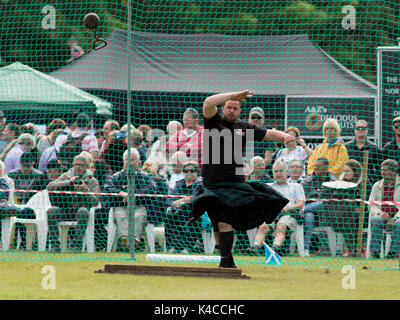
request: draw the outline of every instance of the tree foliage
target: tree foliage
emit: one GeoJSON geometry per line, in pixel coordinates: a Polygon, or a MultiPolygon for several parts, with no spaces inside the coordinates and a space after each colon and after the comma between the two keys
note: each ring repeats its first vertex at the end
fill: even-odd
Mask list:
{"type": "Polygon", "coordinates": [[[70,56],[69,39],[76,38],[79,45],[86,51],[91,50],[92,33],[82,25],[83,16],[90,12],[95,12],[101,17],[101,24],[98,31],[104,38],[115,28],[127,28],[128,1],[131,1],[132,13],[132,30],[141,31],[171,33],[214,33],[252,35],[308,34],[315,43],[352,71],[372,82],[376,82],[376,47],[384,45],[397,45],[400,13],[400,4],[393,0],[366,1],[336,0],[324,1],[242,0],[99,0],[75,1],[69,0],[0,0],[0,37],[1,45],[0,54],[4,65],[18,60],[42,71],[48,72],[64,65],[70,56]],[[42,11],[46,5],[53,5],[56,13],[56,29],[44,29],[42,23],[47,14],[42,11]],[[356,28],[345,29],[341,24],[346,15],[342,8],[347,5],[353,6],[356,14],[356,28]]]}

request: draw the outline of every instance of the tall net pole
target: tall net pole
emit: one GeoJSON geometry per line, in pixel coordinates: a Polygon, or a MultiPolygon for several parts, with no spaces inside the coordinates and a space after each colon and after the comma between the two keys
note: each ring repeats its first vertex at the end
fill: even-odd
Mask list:
{"type": "Polygon", "coordinates": [[[131,257],[132,260],[135,260],[135,233],[134,235],[135,226],[135,168],[131,160],[131,139],[132,141],[131,130],[132,106],[131,79],[131,59],[130,54],[132,47],[132,38],[131,31],[132,33],[131,22],[131,12],[132,8],[131,4],[131,0],[127,0],[127,5],[128,11],[127,16],[128,24],[127,47],[128,48],[126,57],[127,61],[128,74],[127,89],[127,114],[128,136],[128,173],[128,212],[129,222],[128,220],[129,228],[129,245],[131,257]]]}

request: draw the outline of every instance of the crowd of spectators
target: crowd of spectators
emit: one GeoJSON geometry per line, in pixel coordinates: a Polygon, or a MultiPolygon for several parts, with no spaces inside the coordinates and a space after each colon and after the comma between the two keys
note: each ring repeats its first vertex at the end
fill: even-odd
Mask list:
{"type": "MultiPolygon", "coordinates": [[[[106,120],[101,128],[93,131],[91,118],[85,113],[77,114],[73,122],[57,118],[49,122],[44,133],[40,133],[35,125],[31,123],[20,125],[7,121],[6,116],[0,112],[0,167],[2,171],[0,179],[12,192],[9,202],[25,205],[32,195],[41,190],[49,190],[52,207],[48,211],[48,249],[55,252],[61,251],[57,225],[58,221],[77,221],[78,225],[70,235],[69,248],[73,251],[81,251],[90,208],[97,207],[95,226],[97,250],[104,250],[109,209],[112,208],[117,230],[118,250],[128,251],[128,237],[129,165],[133,165],[135,192],[141,196],[135,197],[134,216],[135,223],[134,238],[139,246],[145,242],[144,227],[149,223],[164,225],[167,248],[170,252],[201,252],[201,223],[189,227],[185,224],[191,193],[196,184],[201,184],[201,173],[204,129],[198,111],[189,107],[182,115],[181,120],[171,120],[162,135],[156,134],[162,130],[145,125],[129,127],[113,119],[106,120]],[[51,191],[65,191],[60,194],[51,191]],[[157,195],[152,197],[142,195],[157,195]]],[[[281,146],[266,142],[253,142],[252,157],[244,163],[246,179],[265,182],[291,199],[273,224],[259,226],[254,243],[249,244],[253,253],[259,253],[268,234],[273,234],[273,247],[281,254],[285,254],[285,241],[287,234],[301,224],[304,226],[304,246],[306,255],[310,255],[314,228],[325,222],[326,208],[323,200],[326,195],[325,182],[339,181],[356,186],[354,196],[358,199],[384,201],[397,201],[400,195],[397,185],[400,156],[400,117],[393,120],[394,138],[381,149],[368,139],[368,122],[362,119],[355,122],[353,139],[346,143],[340,136],[341,128],[335,119],[326,119],[322,129],[323,141],[313,149],[303,140],[298,127],[290,126],[285,131],[297,138],[296,142],[281,146]],[[367,168],[363,168],[365,157],[364,151],[369,151],[367,168]],[[394,170],[395,177],[389,178],[389,172],[394,170]]],[[[393,232],[391,256],[398,256],[400,233],[399,207],[368,205],[372,213],[370,222],[372,233],[371,255],[376,258],[383,235],[379,229],[393,232]]],[[[250,110],[248,121],[253,124],[264,127],[265,117],[262,108],[256,107],[250,110]]],[[[17,225],[15,238],[20,235],[24,248],[24,231],[22,225],[17,225]]],[[[327,245],[321,236],[318,254],[324,254],[327,250],[327,245]]],[[[369,223],[369,213],[365,212],[365,225],[369,223]]],[[[348,224],[347,228],[357,229],[358,225],[348,224]]],[[[240,232],[240,240],[250,241],[240,232]]],[[[345,249],[350,246],[346,241],[345,249]]]]}

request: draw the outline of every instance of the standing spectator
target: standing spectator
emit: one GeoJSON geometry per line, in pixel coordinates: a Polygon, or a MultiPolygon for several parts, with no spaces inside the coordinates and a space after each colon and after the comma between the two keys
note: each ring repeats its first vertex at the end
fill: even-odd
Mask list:
{"type": "MultiPolygon", "coordinates": [[[[61,146],[66,143],[70,139],[77,138],[79,137],[81,141],[81,151],[87,151],[91,154],[94,159],[98,158],[99,149],[97,139],[94,135],[89,134],[88,130],[90,129],[91,124],[91,120],[87,114],[83,113],[79,113],[76,119],[76,127],[70,134],[66,135],[61,135],[57,138],[55,143],[61,150],[61,146]]],[[[72,155],[71,158],[72,158],[76,155],[72,155]]]]}
{"type": "MultiPolygon", "coordinates": [[[[322,183],[330,181],[336,181],[337,179],[333,173],[329,171],[329,160],[323,157],[319,157],[315,163],[313,173],[302,181],[302,185],[305,193],[306,199],[323,199],[323,188],[322,183]]],[[[323,201],[316,200],[314,201],[307,200],[304,210],[304,241],[305,255],[309,257],[310,244],[311,246],[312,231],[314,227],[319,221],[319,217],[322,213],[321,211],[323,207],[323,201]]]]}
{"type": "Polygon", "coordinates": [[[115,120],[109,119],[105,121],[105,122],[102,129],[104,140],[101,142],[98,141],[99,149],[100,149],[99,154],[99,158],[102,158],[104,152],[107,147],[108,143],[108,138],[110,133],[114,131],[120,130],[120,126],[118,122],[115,120]]]}
{"type": "Polygon", "coordinates": [[[324,142],[316,147],[316,148],[312,154],[309,158],[307,173],[309,176],[313,173],[316,160],[320,157],[325,157],[329,162],[329,170],[338,178],[342,174],[344,167],[345,162],[349,159],[346,147],[339,139],[341,129],[336,119],[329,118],[324,122],[323,129],[324,142]]]}
{"type": "Polygon", "coordinates": [[[354,132],[354,138],[350,141],[345,144],[348,154],[349,158],[356,160],[362,165],[364,157],[364,152],[368,150],[369,151],[368,160],[368,180],[374,182],[379,180],[380,174],[380,164],[383,157],[382,155],[382,151],[377,145],[373,143],[368,140],[368,122],[364,120],[359,120],[355,123],[354,132]]]}
{"type": "Polygon", "coordinates": [[[2,133],[0,141],[0,153],[4,152],[3,151],[9,144],[10,143],[18,138],[20,134],[20,127],[18,124],[14,123],[8,123],[5,127],[2,133]]]}
{"type": "MultiPolygon", "coordinates": [[[[128,251],[128,237],[129,233],[128,226],[129,226],[128,219],[127,205],[128,197],[128,177],[127,172],[129,163],[128,154],[128,149],[123,154],[124,165],[122,170],[113,174],[106,182],[105,187],[105,191],[109,193],[117,193],[119,196],[113,196],[109,203],[108,208],[114,207],[114,217],[117,227],[117,235],[124,250],[128,251]]],[[[146,222],[155,223],[159,221],[153,206],[152,199],[145,197],[135,197],[135,211],[134,216],[135,224],[134,237],[139,242],[143,232],[144,226],[146,222]]],[[[131,147],[131,158],[130,160],[133,164],[135,175],[134,181],[135,183],[135,192],[141,194],[156,194],[156,186],[150,175],[140,169],[141,168],[140,155],[137,149],[131,147]]]]}
{"type": "MultiPolygon", "coordinates": [[[[391,248],[387,257],[394,258],[399,256],[400,242],[400,206],[376,204],[369,204],[371,237],[370,250],[372,257],[376,258],[380,257],[381,244],[383,240],[383,232],[385,229],[392,232],[392,237],[391,248]]],[[[387,159],[381,163],[381,169],[382,179],[374,184],[369,199],[370,202],[400,202],[400,176],[397,174],[398,170],[398,162],[392,159],[387,159]]]]}
{"type": "Polygon", "coordinates": [[[47,128],[47,135],[43,135],[39,141],[37,143],[38,157],[40,162],[40,158],[43,153],[47,148],[51,147],[54,143],[59,134],[63,132],[66,128],[66,124],[64,120],[57,118],[52,120],[49,124],[47,128]]]}
{"type": "MultiPolygon", "coordinates": [[[[272,156],[275,152],[276,148],[276,144],[277,143],[268,141],[269,142],[263,142],[256,141],[252,142],[249,142],[249,147],[253,146],[253,155],[256,156],[264,157],[266,152],[267,153],[268,153],[272,156]]],[[[259,127],[264,128],[265,128],[265,117],[263,109],[260,107],[253,107],[250,111],[249,115],[248,122],[259,127]]]]}
{"type": "MultiPolygon", "coordinates": [[[[143,143],[144,139],[142,131],[139,130],[135,128],[131,130],[131,139],[130,143],[131,143],[129,147],[134,148],[139,151],[140,156],[140,160],[143,164],[144,161],[146,161],[146,147],[143,143]]],[[[127,144],[128,142],[128,136],[127,138],[127,144]]]]}
{"type": "Polygon", "coordinates": [[[5,152],[6,154],[4,159],[5,171],[8,174],[11,170],[20,169],[20,158],[23,153],[29,153],[34,149],[36,144],[33,136],[27,133],[20,135],[18,139],[13,141],[3,152],[2,157],[5,152]],[[10,147],[11,148],[8,152],[7,149],[10,147]]]}
{"type": "Polygon", "coordinates": [[[50,200],[52,207],[47,211],[48,221],[48,234],[52,252],[60,252],[60,247],[58,222],[63,221],[77,221],[77,225],[75,235],[71,242],[72,251],[77,252],[81,251],[88,221],[90,208],[96,206],[99,202],[99,197],[95,194],[100,192],[99,184],[96,178],[88,171],[89,165],[87,158],[81,155],[78,155],[73,158],[72,167],[69,171],[64,173],[57,179],[50,182],[47,188],[50,192],[50,200]],[[78,192],[78,194],[65,194],[51,193],[51,191],[78,192]]]}
{"type": "Polygon", "coordinates": [[[286,251],[283,246],[285,239],[287,229],[295,230],[298,224],[302,224],[302,218],[301,211],[303,210],[305,201],[305,196],[303,188],[299,183],[288,183],[287,178],[287,165],[282,161],[278,161],[274,163],[273,168],[274,182],[268,184],[274,189],[284,195],[290,201],[282,210],[274,222],[270,224],[263,223],[259,228],[257,232],[254,245],[259,248],[257,251],[262,251],[263,243],[267,234],[275,227],[275,231],[272,249],[280,255],[285,255],[286,251]]]}
{"type": "Polygon", "coordinates": [[[9,142],[5,141],[5,136],[3,132],[5,130],[6,124],[6,118],[5,114],[1,111],[0,112],[0,138],[1,136],[0,143],[0,152],[2,152],[9,142]]]}
{"type": "Polygon", "coordinates": [[[182,124],[178,121],[173,120],[169,122],[166,128],[166,134],[158,138],[158,140],[153,143],[148,150],[147,156],[147,160],[151,161],[155,167],[156,171],[165,177],[169,176],[167,175],[168,164],[168,160],[165,147],[168,140],[178,131],[183,129],[182,124]]]}
{"type": "Polygon", "coordinates": [[[281,161],[285,162],[288,168],[290,164],[290,161],[294,160],[298,160],[302,163],[303,167],[303,171],[302,175],[303,177],[306,175],[305,170],[305,163],[308,158],[313,152],[305,143],[303,139],[300,137],[300,133],[298,127],[289,127],[285,132],[295,137],[296,141],[291,142],[287,143],[285,148],[278,150],[274,156],[273,162],[277,161],[281,161]]]}
{"type": "Polygon", "coordinates": [[[400,116],[395,118],[394,118],[392,122],[392,126],[394,134],[394,138],[383,146],[383,159],[392,159],[398,161],[396,162],[400,162],[400,116]]]}
{"type": "Polygon", "coordinates": [[[198,162],[200,167],[202,166],[202,156],[203,140],[204,128],[199,125],[199,115],[197,111],[192,108],[188,108],[184,113],[182,123],[183,121],[183,129],[178,131],[172,136],[171,136],[166,145],[166,149],[168,157],[178,151],[184,152],[189,159],[198,162]]]}
{"type": "Polygon", "coordinates": [[[170,159],[170,166],[168,183],[170,189],[174,189],[175,187],[176,182],[184,178],[184,175],[182,169],[183,169],[183,165],[189,160],[187,157],[186,153],[182,151],[178,151],[172,155],[170,159]]]}
{"type": "Polygon", "coordinates": [[[121,130],[114,130],[109,133],[107,137],[107,141],[104,148],[101,156],[106,162],[110,167],[111,171],[115,173],[123,169],[123,154],[127,148],[127,136],[125,132],[121,130]]]}

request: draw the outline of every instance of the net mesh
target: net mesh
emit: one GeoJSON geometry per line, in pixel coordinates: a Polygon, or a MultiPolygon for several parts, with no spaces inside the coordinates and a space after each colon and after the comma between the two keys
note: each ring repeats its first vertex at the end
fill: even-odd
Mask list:
{"type": "Polygon", "coordinates": [[[323,265],[341,265],[343,256],[371,262],[378,267],[389,267],[397,263],[400,236],[398,173],[399,141],[398,99],[400,87],[398,38],[399,4],[394,1],[189,1],[101,0],[13,1],[1,0],[0,5],[0,85],[2,185],[2,258],[47,259],[57,254],[62,259],[90,259],[94,257],[125,259],[145,259],[147,253],[167,254],[158,259],[182,261],[187,257],[219,257],[210,217],[206,213],[193,224],[186,225],[192,191],[201,181],[204,124],[202,114],[203,100],[212,94],[250,89],[256,94],[242,105],[241,119],[265,128],[286,131],[298,138],[295,144],[286,145],[278,142],[249,142],[250,150],[245,156],[246,180],[267,183],[291,200],[274,223],[245,231],[235,230],[234,256],[241,263],[265,263],[270,247],[283,258],[283,263],[323,265]],[[82,23],[87,13],[96,13],[101,21],[92,31],[82,23]],[[79,255],[61,256],[59,252],[83,252],[79,255]]]}

